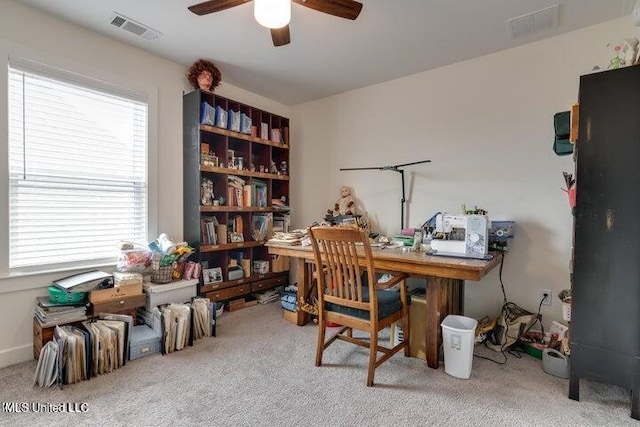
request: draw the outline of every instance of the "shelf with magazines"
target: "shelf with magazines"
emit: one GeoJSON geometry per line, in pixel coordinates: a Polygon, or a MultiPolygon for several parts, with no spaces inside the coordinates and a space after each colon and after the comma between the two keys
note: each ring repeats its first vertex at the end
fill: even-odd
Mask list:
{"type": "Polygon", "coordinates": [[[192,258],[201,263],[203,270],[197,293],[216,301],[228,300],[251,293],[287,284],[288,280],[288,267],[272,261],[264,244],[273,232],[274,216],[278,217],[278,228],[282,222],[279,204],[289,205],[290,187],[289,164],[290,155],[289,134],[290,119],[212,93],[197,90],[183,95],[183,200],[184,206],[183,237],[197,251],[192,258]]]}

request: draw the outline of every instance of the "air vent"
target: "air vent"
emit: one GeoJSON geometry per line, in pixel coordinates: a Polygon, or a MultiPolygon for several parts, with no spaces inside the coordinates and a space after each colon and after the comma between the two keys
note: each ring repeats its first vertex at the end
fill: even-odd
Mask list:
{"type": "Polygon", "coordinates": [[[143,38],[152,41],[162,36],[162,33],[116,12],[114,12],[110,18],[110,24],[143,38]]]}
{"type": "Polygon", "coordinates": [[[511,40],[530,34],[554,28],[558,26],[558,15],[559,5],[558,4],[524,15],[510,19],[506,21],[507,30],[510,41],[511,40]]]}

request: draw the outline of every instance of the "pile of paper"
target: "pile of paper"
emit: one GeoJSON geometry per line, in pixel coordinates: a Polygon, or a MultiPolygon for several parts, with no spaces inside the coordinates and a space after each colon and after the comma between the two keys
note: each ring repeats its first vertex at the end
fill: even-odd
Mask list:
{"type": "Polygon", "coordinates": [[[213,324],[212,326],[213,311],[211,301],[207,298],[194,298],[192,303],[193,313],[193,339],[196,340],[207,337],[211,337],[213,324]]]}
{"type": "Polygon", "coordinates": [[[176,351],[181,350],[187,345],[192,345],[193,339],[191,332],[191,308],[189,304],[177,304],[173,303],[166,306],[161,309],[162,317],[162,338],[161,349],[163,354],[167,354],[176,351]]]}
{"type": "Polygon", "coordinates": [[[39,320],[43,327],[49,327],[58,325],[64,323],[68,323],[85,320],[87,319],[86,312],[86,303],[58,303],[50,302],[49,297],[37,297],[37,303],[34,312],[35,316],[39,320]]]}
{"type": "Polygon", "coordinates": [[[90,377],[108,373],[125,365],[128,355],[129,342],[132,320],[131,316],[111,314],[101,314],[99,319],[86,321],[77,325],[64,325],[55,327],[53,340],[45,345],[41,351],[33,383],[43,387],[48,387],[56,383],[61,387],[65,384],[70,384],[89,379],[90,377]]]}
{"type": "Polygon", "coordinates": [[[280,295],[277,291],[273,290],[269,290],[261,293],[253,293],[252,296],[254,296],[259,304],[263,304],[270,303],[276,301],[280,299],[280,295]]]}
{"type": "Polygon", "coordinates": [[[308,239],[306,230],[294,230],[290,232],[274,232],[272,238],[267,241],[270,243],[275,243],[275,244],[291,246],[301,245],[305,246],[308,239]]]}

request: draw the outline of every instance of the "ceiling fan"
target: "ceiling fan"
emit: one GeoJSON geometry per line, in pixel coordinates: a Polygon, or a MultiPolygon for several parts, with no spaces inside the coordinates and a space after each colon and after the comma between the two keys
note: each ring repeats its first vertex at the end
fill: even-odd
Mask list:
{"type": "Polygon", "coordinates": [[[290,35],[289,26],[291,2],[325,13],[342,18],[354,20],[358,17],[363,5],[359,1],[349,0],[210,0],[187,7],[190,11],[198,15],[204,15],[220,11],[254,1],[254,14],[258,23],[270,29],[274,46],[282,46],[290,43],[290,35]]]}

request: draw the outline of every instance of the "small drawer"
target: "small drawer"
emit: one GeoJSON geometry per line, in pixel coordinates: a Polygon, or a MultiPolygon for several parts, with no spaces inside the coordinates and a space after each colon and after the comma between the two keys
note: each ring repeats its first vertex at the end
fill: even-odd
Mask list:
{"type": "Polygon", "coordinates": [[[251,291],[251,287],[248,283],[247,285],[243,285],[224,289],[210,292],[206,293],[206,297],[213,301],[217,302],[225,300],[250,293],[251,291]]]}
{"type": "Polygon", "coordinates": [[[278,275],[280,276],[273,277],[252,283],[252,288],[251,292],[257,292],[266,290],[271,289],[278,286],[282,286],[287,284],[287,275],[278,275]]]}
{"type": "Polygon", "coordinates": [[[120,313],[126,311],[135,309],[139,307],[145,306],[146,300],[146,296],[144,294],[128,297],[124,297],[120,299],[96,304],[91,304],[91,315],[96,316],[101,313],[120,313]]]}

